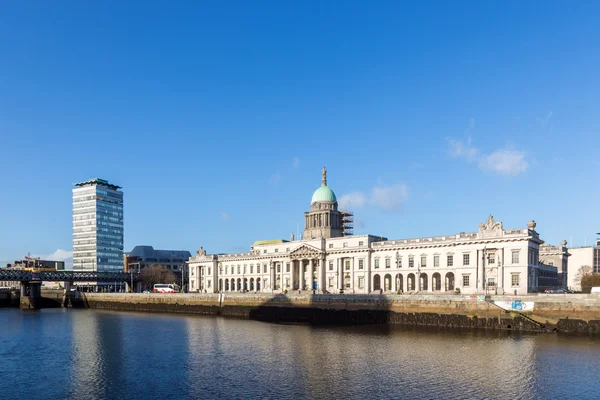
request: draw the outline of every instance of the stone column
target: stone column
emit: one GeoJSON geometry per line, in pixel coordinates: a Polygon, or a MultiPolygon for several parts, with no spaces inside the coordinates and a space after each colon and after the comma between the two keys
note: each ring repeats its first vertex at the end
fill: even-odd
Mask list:
{"type": "Polygon", "coordinates": [[[351,279],[350,280],[351,284],[351,288],[355,293],[355,287],[356,283],[355,282],[355,258],[354,255],[351,259],[351,271],[350,275],[351,279]]]}
{"type": "Polygon", "coordinates": [[[288,277],[289,273],[286,272],[286,266],[284,261],[280,262],[281,268],[281,289],[282,291],[287,289],[286,284],[286,280],[288,277]]]}
{"type": "Polygon", "coordinates": [[[337,259],[337,263],[338,277],[339,275],[338,282],[338,289],[343,290],[344,288],[344,273],[343,258],[339,258],[337,259]]]}
{"type": "Polygon", "coordinates": [[[271,290],[272,292],[275,288],[276,278],[275,279],[276,273],[275,268],[276,270],[275,264],[272,262],[269,263],[270,273],[270,284],[271,290]]]}
{"type": "Polygon", "coordinates": [[[303,260],[297,260],[297,262],[299,270],[299,288],[300,290],[304,290],[304,286],[305,276],[304,271],[303,260]]]}
{"type": "Polygon", "coordinates": [[[314,272],[315,261],[314,259],[310,259],[310,272],[309,274],[310,278],[310,282],[309,287],[310,285],[310,290],[313,290],[314,288],[314,272]]]}
{"type": "Polygon", "coordinates": [[[326,264],[324,259],[319,259],[318,262],[321,265],[318,268],[319,288],[322,294],[324,289],[325,291],[326,289],[326,276],[325,278],[326,273],[325,268],[326,264]]]}

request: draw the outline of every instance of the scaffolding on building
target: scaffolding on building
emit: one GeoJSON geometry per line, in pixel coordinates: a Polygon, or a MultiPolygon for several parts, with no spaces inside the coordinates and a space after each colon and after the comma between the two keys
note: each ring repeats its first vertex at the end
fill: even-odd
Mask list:
{"type": "Polygon", "coordinates": [[[349,211],[341,211],[342,229],[342,236],[349,236],[353,235],[354,213],[349,211]]]}

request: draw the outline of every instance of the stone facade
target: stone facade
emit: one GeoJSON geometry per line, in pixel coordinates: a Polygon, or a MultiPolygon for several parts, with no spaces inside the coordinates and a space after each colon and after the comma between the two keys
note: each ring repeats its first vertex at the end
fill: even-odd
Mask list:
{"type": "Polygon", "coordinates": [[[568,288],[568,258],[570,254],[567,248],[567,243],[564,239],[559,246],[543,245],[540,246],[540,265],[544,266],[555,267],[557,268],[555,283],[548,275],[552,275],[554,272],[552,268],[543,268],[539,271],[544,274],[539,282],[539,286],[557,287],[568,288]]]}
{"type": "MultiPolygon", "coordinates": [[[[453,293],[457,291],[470,294],[523,294],[543,289],[539,278],[550,272],[557,274],[557,267],[540,264],[540,246],[544,243],[540,238],[533,220],[520,229],[506,229],[490,215],[475,232],[423,238],[392,240],[377,236],[365,235],[334,237],[325,233],[316,238],[310,236],[303,239],[255,244],[248,253],[208,255],[202,247],[189,261],[189,291],[212,292],[276,292],[312,290],[333,293],[370,293],[382,291],[389,293],[453,293]]],[[[328,205],[331,200],[311,202],[311,211],[307,215],[322,209],[314,206],[328,205]]],[[[334,209],[337,210],[337,201],[333,200],[334,209]]],[[[314,233],[311,227],[304,231],[314,233]]]]}

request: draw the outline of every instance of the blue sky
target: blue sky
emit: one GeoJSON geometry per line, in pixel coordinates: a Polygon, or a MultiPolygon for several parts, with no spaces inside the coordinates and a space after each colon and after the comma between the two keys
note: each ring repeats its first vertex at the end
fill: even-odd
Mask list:
{"type": "Polygon", "coordinates": [[[125,188],[125,248],[145,243],[159,248],[195,250],[201,245],[210,252],[246,251],[255,239],[287,238],[302,221],[313,191],[319,186],[321,166],[327,165],[329,183],[341,201],[355,212],[358,232],[397,238],[442,235],[474,230],[491,213],[508,228],[523,228],[533,218],[543,239],[554,244],[565,238],[576,245],[590,244],[600,227],[596,209],[600,114],[599,2],[583,2],[332,2],[94,2],[68,1],[53,3],[32,1],[4,3],[0,17],[0,261],[11,260],[30,253],[63,257],[72,249],[71,192],[73,182],[99,176],[125,188]]]}

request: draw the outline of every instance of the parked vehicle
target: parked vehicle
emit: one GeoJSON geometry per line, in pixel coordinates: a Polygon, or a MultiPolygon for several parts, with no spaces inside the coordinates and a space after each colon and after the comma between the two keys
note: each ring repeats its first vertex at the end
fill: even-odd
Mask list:
{"type": "Polygon", "coordinates": [[[174,284],[155,284],[154,287],[153,292],[156,293],[176,293],[180,291],[180,287],[178,285],[174,284]]]}
{"type": "Polygon", "coordinates": [[[592,287],[590,293],[595,294],[600,294],[600,287],[592,287]]]}
{"type": "Polygon", "coordinates": [[[547,289],[546,288],[545,293],[554,294],[565,294],[574,293],[570,290],[562,288],[558,289],[547,289]]]}

